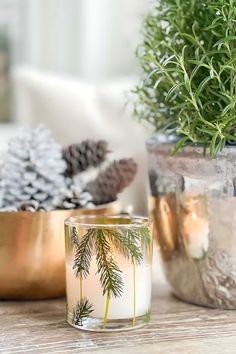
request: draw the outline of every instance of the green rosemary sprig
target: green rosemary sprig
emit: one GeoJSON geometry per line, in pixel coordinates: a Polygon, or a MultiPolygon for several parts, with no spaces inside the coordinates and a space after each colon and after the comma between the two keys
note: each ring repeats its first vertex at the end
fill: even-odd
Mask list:
{"type": "Polygon", "coordinates": [[[72,323],[76,326],[83,326],[83,320],[89,317],[89,316],[93,311],[93,306],[89,301],[88,299],[84,298],[79,302],[78,303],[76,307],[73,311],[73,316],[72,323]]]}
{"type": "Polygon", "coordinates": [[[226,143],[236,144],[236,27],[236,0],[155,0],[156,5],[152,12],[146,18],[144,24],[144,40],[138,51],[138,55],[144,72],[143,79],[136,89],[139,101],[136,107],[137,116],[152,124],[158,130],[177,135],[180,139],[176,147],[175,152],[188,144],[194,144],[198,143],[209,148],[211,156],[215,156],[225,147],[226,143]]]}

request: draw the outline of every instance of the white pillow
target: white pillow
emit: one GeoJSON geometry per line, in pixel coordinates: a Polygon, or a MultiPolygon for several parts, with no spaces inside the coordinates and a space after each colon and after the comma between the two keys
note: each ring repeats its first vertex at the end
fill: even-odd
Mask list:
{"type": "Polygon", "coordinates": [[[124,192],[121,198],[125,207],[133,204],[134,212],[144,214],[147,212],[147,172],[145,142],[148,136],[147,130],[139,123],[133,117],[131,105],[126,106],[131,89],[135,86],[136,79],[121,79],[110,82],[92,84],[54,75],[26,69],[17,69],[14,74],[16,105],[16,111],[17,121],[29,124],[34,126],[39,123],[45,124],[53,133],[58,142],[64,145],[79,142],[84,139],[95,138],[108,140],[110,149],[114,152],[110,158],[116,158],[133,157],[138,163],[139,171],[134,183],[131,187],[124,192]]]}
{"type": "Polygon", "coordinates": [[[0,124],[0,162],[2,159],[4,154],[6,153],[9,139],[13,138],[17,132],[19,128],[20,127],[16,124],[10,123],[3,123],[5,124],[0,124]]]}

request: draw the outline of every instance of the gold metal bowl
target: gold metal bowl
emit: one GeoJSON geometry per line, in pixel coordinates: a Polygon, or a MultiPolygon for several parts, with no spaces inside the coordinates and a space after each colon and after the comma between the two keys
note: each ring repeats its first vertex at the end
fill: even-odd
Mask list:
{"type": "Polygon", "coordinates": [[[64,220],[72,216],[93,214],[102,215],[110,215],[120,213],[120,208],[119,203],[115,202],[106,205],[100,206],[94,209],[86,210],[75,210],[44,212],[39,212],[33,213],[27,212],[9,213],[11,212],[0,213],[0,299],[16,299],[27,300],[53,298],[65,295],[65,252],[64,229],[64,220]]]}

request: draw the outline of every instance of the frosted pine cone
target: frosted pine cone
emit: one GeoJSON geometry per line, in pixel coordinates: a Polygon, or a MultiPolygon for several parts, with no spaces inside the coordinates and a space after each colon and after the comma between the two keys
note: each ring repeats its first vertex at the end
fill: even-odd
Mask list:
{"type": "Polygon", "coordinates": [[[85,208],[87,209],[94,208],[94,205],[92,201],[92,197],[91,194],[86,191],[84,191],[84,184],[81,178],[75,177],[73,178],[67,178],[66,180],[67,184],[67,188],[65,189],[63,194],[58,198],[54,198],[53,202],[56,209],[78,209],[85,208]]]}
{"type": "Polygon", "coordinates": [[[54,142],[49,131],[40,125],[35,129],[22,129],[17,137],[9,142],[8,152],[1,168],[1,180],[0,185],[1,193],[0,208],[14,207],[21,210],[29,208],[50,210],[53,209],[52,201],[56,196],[60,195],[65,188],[65,179],[64,174],[66,166],[65,162],[62,157],[61,147],[54,142]],[[34,202],[37,204],[37,208],[30,206],[26,207],[25,203],[31,203],[34,202]]]}
{"type": "Polygon", "coordinates": [[[120,159],[122,160],[112,162],[104,171],[102,171],[94,181],[88,183],[86,190],[93,196],[93,201],[96,205],[108,203],[116,200],[118,194],[124,190],[127,186],[131,184],[137,172],[137,166],[136,162],[132,159],[120,159]]]}
{"type": "Polygon", "coordinates": [[[90,167],[96,167],[105,161],[106,156],[108,152],[107,147],[107,143],[102,140],[96,142],[92,140],[86,140],[79,144],[73,144],[63,149],[63,157],[66,162],[67,166],[66,173],[67,176],[72,176],[78,173],[86,170],[90,167]]]}

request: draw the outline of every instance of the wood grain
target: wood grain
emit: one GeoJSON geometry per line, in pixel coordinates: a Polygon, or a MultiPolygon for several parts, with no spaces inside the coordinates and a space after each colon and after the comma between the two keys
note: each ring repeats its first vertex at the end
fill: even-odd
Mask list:
{"type": "Polygon", "coordinates": [[[166,286],[157,284],[154,288],[152,318],[150,325],[140,330],[108,334],[82,332],[70,327],[65,320],[65,299],[36,302],[0,302],[0,354],[21,353],[43,354],[56,353],[103,353],[107,351],[112,354],[155,354],[206,354],[236,354],[236,312],[209,309],[183,303],[172,296],[166,286]]]}

